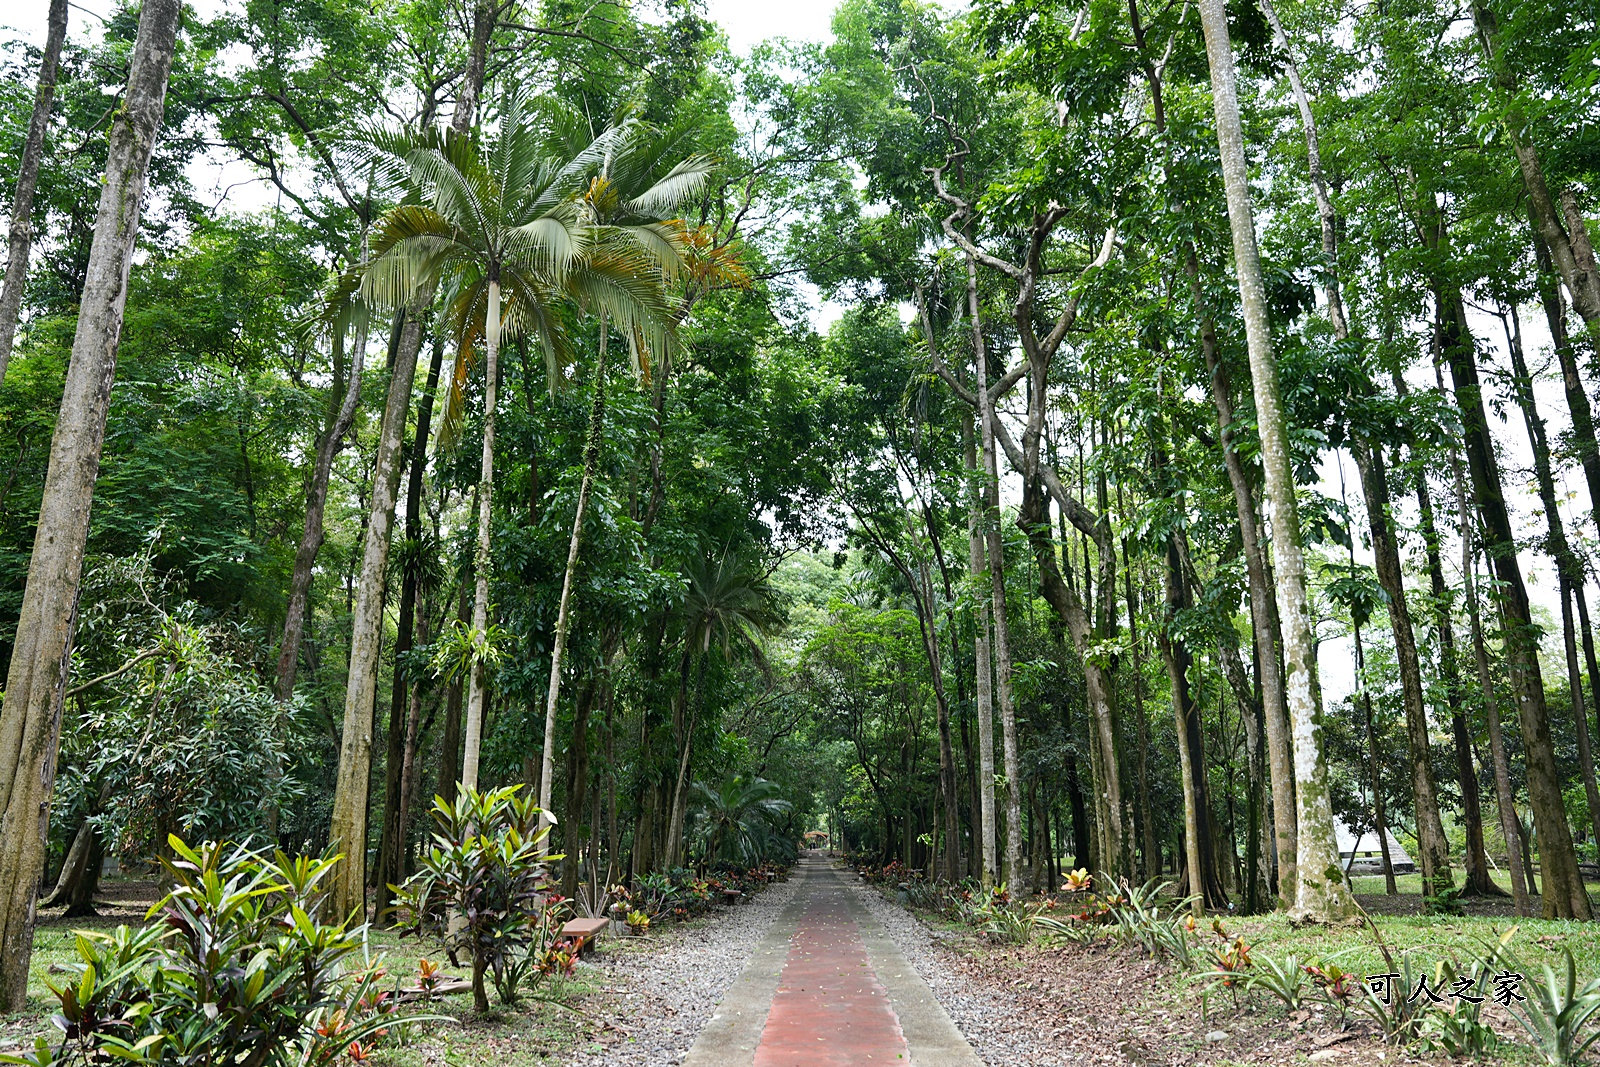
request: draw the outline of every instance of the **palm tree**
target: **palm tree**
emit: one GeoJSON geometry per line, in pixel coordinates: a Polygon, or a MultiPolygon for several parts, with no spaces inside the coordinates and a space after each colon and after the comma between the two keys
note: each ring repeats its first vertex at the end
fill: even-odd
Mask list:
{"type": "MultiPolygon", "coordinates": [[[[607,141],[604,161],[582,199],[593,228],[609,248],[654,259],[665,277],[674,275],[682,265],[690,236],[680,223],[665,218],[703,187],[712,165],[708,158],[692,154],[658,177],[667,161],[677,157],[686,138],[685,129],[661,133],[642,123],[631,122],[615,128],[617,136],[607,141]]],[[[593,381],[594,393],[584,453],[584,463],[559,599],[547,694],[539,790],[541,808],[551,809],[556,716],[561,689],[563,659],[570,626],[569,607],[588,501],[596,473],[603,428],[607,368],[608,316],[606,306],[599,306],[599,346],[593,381]]],[[[645,347],[623,329],[624,336],[629,336],[635,374],[645,378],[651,371],[650,353],[666,358],[666,347],[645,347]]]]}
{"type": "Polygon", "coordinates": [[[779,797],[780,787],[775,783],[759,777],[748,780],[736,775],[716,790],[697,780],[693,786],[700,808],[699,823],[706,840],[705,861],[726,860],[747,865],[762,858],[776,820],[792,811],[793,804],[779,797]]]}
{"type": "MultiPolygon", "coordinates": [[[[373,137],[373,148],[401,170],[409,195],[374,227],[370,259],[361,272],[361,296],[376,304],[404,308],[442,284],[447,294],[447,321],[459,354],[446,427],[459,425],[463,382],[480,339],[485,351],[485,408],[475,560],[475,597],[470,640],[476,652],[471,663],[462,782],[476,788],[482,734],[490,561],[493,470],[500,344],[506,334],[531,333],[538,338],[552,367],[568,356],[566,319],[578,303],[605,310],[638,346],[664,347],[670,318],[663,291],[660,257],[640,242],[627,243],[595,223],[582,200],[587,181],[623,136],[611,129],[573,153],[551,150],[548,128],[569,128],[574,119],[548,110],[541,117],[524,94],[513,90],[501,104],[501,135],[485,144],[453,129],[411,137],[373,137]]],[[[371,697],[346,701],[345,731],[330,834],[347,852],[332,893],[340,909],[353,910],[364,898],[371,697]]],[[[370,695],[375,657],[358,672],[353,659],[350,686],[370,695]]]]}
{"type": "Polygon", "coordinates": [[[687,586],[679,611],[684,645],[675,723],[678,729],[680,750],[667,838],[668,866],[675,866],[681,858],[689,764],[694,733],[703,701],[706,659],[714,645],[727,660],[737,648],[746,651],[765,669],[765,659],[758,638],[775,631],[784,621],[769,576],[759,563],[738,551],[726,550],[715,559],[707,555],[694,559],[686,570],[687,586]],[[698,661],[693,707],[689,707],[688,677],[698,661]]]}

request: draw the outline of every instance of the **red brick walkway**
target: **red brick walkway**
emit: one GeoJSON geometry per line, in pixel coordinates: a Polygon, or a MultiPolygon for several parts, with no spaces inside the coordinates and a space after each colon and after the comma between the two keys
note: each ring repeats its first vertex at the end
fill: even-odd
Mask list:
{"type": "Polygon", "coordinates": [[[983,1067],[982,1062],[867,904],[867,890],[820,853],[806,853],[794,871],[795,891],[697,1036],[681,1067],[911,1067],[983,1067]]]}
{"type": "Polygon", "coordinates": [[[861,934],[844,898],[844,890],[837,883],[816,893],[799,923],[754,1058],[754,1067],[848,1067],[865,1064],[905,1064],[909,1059],[906,1041],[885,989],[872,968],[861,934]]]}

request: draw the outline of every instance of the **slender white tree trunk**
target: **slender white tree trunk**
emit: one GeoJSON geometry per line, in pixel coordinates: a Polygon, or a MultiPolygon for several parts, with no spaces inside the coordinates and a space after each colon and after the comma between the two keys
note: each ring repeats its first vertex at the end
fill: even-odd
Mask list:
{"type": "MultiPolygon", "coordinates": [[[[989,555],[990,589],[994,622],[994,669],[1001,723],[1003,764],[1006,777],[1005,801],[1006,827],[1003,877],[1014,891],[1019,891],[1021,848],[1020,765],[1017,742],[1004,577],[1003,540],[999,527],[998,473],[994,429],[995,412],[987,387],[985,348],[978,348],[979,396],[982,412],[981,448],[983,456],[986,504],[984,523],[989,555]]],[[[990,763],[992,769],[992,735],[990,763]]]]}
{"type": "MultiPolygon", "coordinates": [[[[475,586],[471,632],[476,640],[487,641],[489,622],[489,582],[492,563],[492,495],[498,383],[498,362],[501,328],[502,296],[498,279],[491,278],[488,288],[488,307],[486,327],[485,412],[478,498],[478,524],[474,568],[475,586]]],[[[477,789],[484,722],[485,691],[484,662],[479,656],[472,662],[465,721],[464,755],[461,784],[470,789],[477,789]]]]}
{"type": "Polygon", "coordinates": [[[580,549],[582,528],[597,466],[600,440],[603,425],[607,362],[607,321],[603,310],[600,319],[600,336],[594,388],[595,392],[585,447],[584,466],[579,495],[569,540],[569,547],[559,602],[548,687],[540,782],[540,804],[547,826],[552,820],[550,814],[551,806],[556,720],[560,694],[562,663],[570,625],[569,610],[571,592],[580,549]]]}
{"type": "Polygon", "coordinates": [[[50,808],[82,564],[102,447],[132,258],[150,157],[160,124],[181,13],[179,0],[144,0],[126,90],[111,127],[106,168],[63,396],[53,436],[32,554],[0,716],[0,990],[0,1010],[21,1011],[26,1004],[36,896],[44,866],[50,808]]]}
{"type": "MultiPolygon", "coordinates": [[[[985,503],[976,451],[970,444],[966,460],[969,483],[968,512],[969,568],[975,605],[976,710],[979,744],[978,798],[981,826],[982,882],[986,887],[995,881],[998,867],[994,780],[993,704],[991,649],[989,637],[991,599],[978,583],[987,565],[985,543],[979,524],[985,503]]],[[[968,258],[968,301],[976,352],[983,353],[984,346],[978,309],[975,264],[968,258]]],[[[982,374],[987,361],[980,358],[980,369],[975,391],[981,396],[987,391],[987,383],[982,374]]],[[[992,435],[988,439],[992,449],[992,435]]]]}
{"type": "Polygon", "coordinates": [[[1357,913],[1358,907],[1343,880],[1334,832],[1321,730],[1311,684],[1315,656],[1290,447],[1270,329],[1256,238],[1231,44],[1224,0],[1200,0],[1199,7],[1209,62],[1217,130],[1247,343],[1271,521],[1277,595],[1284,640],[1286,701],[1290,719],[1297,786],[1297,880],[1292,916],[1320,921],[1336,921],[1357,913]]]}

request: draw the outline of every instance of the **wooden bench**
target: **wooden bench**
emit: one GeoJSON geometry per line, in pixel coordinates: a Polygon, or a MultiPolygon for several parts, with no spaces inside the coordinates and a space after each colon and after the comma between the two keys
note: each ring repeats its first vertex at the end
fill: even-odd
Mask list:
{"type": "Polygon", "coordinates": [[[733,888],[726,888],[722,890],[723,901],[725,905],[734,905],[739,903],[743,894],[741,890],[733,888]]]}
{"type": "Polygon", "coordinates": [[[609,925],[610,919],[601,918],[572,919],[564,924],[561,931],[563,937],[569,938],[573,941],[575,954],[581,955],[585,949],[597,941],[598,935],[609,925]]]}

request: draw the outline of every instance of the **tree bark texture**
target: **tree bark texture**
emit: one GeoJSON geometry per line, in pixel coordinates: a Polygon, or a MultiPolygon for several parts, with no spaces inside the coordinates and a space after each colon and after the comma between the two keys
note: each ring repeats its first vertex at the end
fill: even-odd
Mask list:
{"type": "Polygon", "coordinates": [[[1166,623],[1158,638],[1169,678],[1177,731],[1184,803],[1185,844],[1188,875],[1188,893],[1198,896],[1193,907],[1198,915],[1207,907],[1226,907],[1227,899],[1218,873],[1208,791],[1200,711],[1193,699],[1188,676],[1193,661],[1189,649],[1168,631],[1179,614],[1191,606],[1175,535],[1168,537],[1166,547],[1166,623]]]}
{"type": "Polygon", "coordinates": [[[131,265],[150,159],[160,124],[181,13],[179,0],[144,0],[126,89],[110,128],[107,162],[71,355],[55,429],[0,719],[0,968],[0,1010],[20,1011],[26,1003],[37,888],[43,871],[65,689],[70,667],[72,637],[94,487],[97,479],[131,265]]]}
{"type": "Polygon", "coordinates": [[[477,498],[477,531],[474,561],[474,593],[471,630],[473,640],[484,642],[483,654],[475,655],[470,666],[465,721],[465,735],[461,782],[468,789],[477,789],[485,713],[486,655],[490,622],[489,603],[489,583],[492,566],[492,509],[502,304],[501,289],[497,277],[492,277],[488,286],[483,437],[477,498]]]}
{"type": "Polygon", "coordinates": [[[969,574],[973,583],[976,717],[978,738],[978,809],[982,884],[987,886],[995,882],[998,870],[996,814],[994,804],[993,694],[990,640],[990,598],[975,585],[987,568],[987,550],[980,526],[982,506],[975,435],[969,427],[964,434],[966,470],[969,481],[968,502],[969,574]]]}
{"type": "Polygon", "coordinates": [[[1432,767],[1427,714],[1419,654],[1406,596],[1399,547],[1393,524],[1387,469],[1380,444],[1371,444],[1361,436],[1352,436],[1351,448],[1361,480],[1378,580],[1386,598],[1402,691],[1423,894],[1425,899],[1452,885],[1449,846],[1442,823],[1432,767]]]}
{"type": "MultiPolygon", "coordinates": [[[[1231,386],[1216,337],[1214,321],[1208,315],[1201,322],[1201,345],[1207,364],[1224,463],[1233,492],[1247,574],[1249,606],[1253,641],[1257,650],[1258,675],[1266,738],[1267,764],[1272,798],[1273,832],[1278,860],[1278,898],[1280,907],[1291,907],[1297,878],[1295,857],[1297,832],[1294,796],[1293,764],[1280,659],[1282,641],[1271,578],[1262,549],[1254,491],[1237,448],[1231,428],[1234,422],[1231,386]]],[[[1191,288],[1200,297],[1197,264],[1191,272],[1191,288]]]]}
{"type": "Polygon", "coordinates": [[[1458,291],[1443,284],[1435,291],[1439,299],[1440,351],[1450,367],[1457,404],[1463,422],[1465,451],[1473,496],[1482,529],[1484,549],[1495,571],[1504,655],[1524,744],[1528,791],[1544,869],[1542,907],[1545,918],[1590,918],[1591,908],[1579,871],[1556,766],[1538,654],[1538,643],[1499,472],[1482,400],[1473,345],[1458,291]]]}
{"type": "Polygon", "coordinates": [[[1484,839],[1481,796],[1472,751],[1472,736],[1463,702],[1462,664],[1456,643],[1449,590],[1444,577],[1438,529],[1425,473],[1420,468],[1416,475],[1420,522],[1427,560],[1434,617],[1440,648],[1439,676],[1446,689],[1446,699],[1450,712],[1463,826],[1466,838],[1464,893],[1471,896],[1503,896],[1507,894],[1492,879],[1484,839]]]}
{"type": "MultiPolygon", "coordinates": [[[[1005,798],[1006,830],[1003,876],[1013,889],[1020,891],[1019,880],[1022,851],[1021,802],[1021,777],[1012,682],[1006,595],[1003,541],[1000,525],[998,486],[999,478],[993,427],[996,416],[986,388],[978,393],[985,406],[980,423],[985,485],[985,535],[988,543],[990,590],[993,604],[995,681],[1002,731],[1002,751],[1006,782],[1005,798]]],[[[979,348],[978,381],[986,381],[985,349],[979,348]]]]}
{"type": "Polygon", "coordinates": [[[407,315],[392,367],[373,471],[370,504],[354,605],[338,774],[330,826],[330,844],[344,854],[330,885],[330,903],[336,916],[364,915],[367,866],[368,806],[372,753],[373,716],[380,663],[387,570],[403,457],[403,442],[421,340],[422,315],[407,315]]]}
{"type": "Polygon", "coordinates": [[[1271,511],[1277,599],[1284,643],[1286,704],[1291,723],[1297,787],[1297,885],[1293,916],[1332,922],[1355,915],[1357,906],[1344,882],[1334,833],[1320,718],[1310,688],[1315,655],[1287,422],[1283,407],[1255,233],[1231,43],[1224,0],[1200,0],[1199,9],[1208,54],[1219,145],[1251,371],[1267,496],[1271,511]]]}
{"type": "Polygon", "coordinates": [[[325,538],[324,520],[327,494],[333,464],[351,427],[359,400],[367,338],[364,329],[360,330],[347,367],[341,372],[344,362],[345,330],[337,329],[332,340],[336,382],[342,380],[346,386],[324,432],[317,441],[316,457],[306,492],[306,506],[302,534],[292,566],[284,627],[275,675],[274,694],[284,704],[291,699],[297,675],[299,656],[309,615],[308,608],[316,559],[325,538]]]}
{"type": "Polygon", "coordinates": [[[410,698],[415,687],[407,684],[401,667],[401,657],[412,650],[416,631],[427,626],[418,596],[422,529],[421,515],[432,408],[442,365],[443,337],[435,337],[423,398],[419,402],[407,474],[401,585],[394,656],[390,713],[386,739],[384,805],[376,885],[381,899],[387,899],[386,886],[403,882],[407,808],[404,802],[404,775],[412,754],[407,742],[414,744],[419,701],[410,698]]]}

